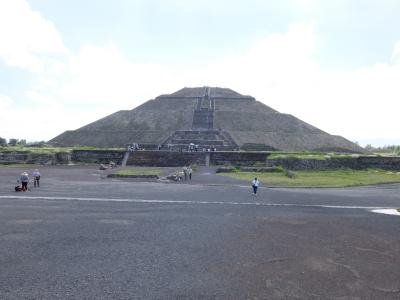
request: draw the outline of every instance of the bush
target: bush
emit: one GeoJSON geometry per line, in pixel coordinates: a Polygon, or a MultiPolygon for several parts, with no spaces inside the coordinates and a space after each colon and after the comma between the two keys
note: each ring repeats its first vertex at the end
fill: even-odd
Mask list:
{"type": "Polygon", "coordinates": [[[268,173],[279,173],[283,172],[283,168],[281,167],[242,167],[241,166],[240,171],[247,172],[251,172],[268,173]]]}
{"type": "Polygon", "coordinates": [[[296,174],[294,172],[290,170],[284,170],[284,175],[289,178],[292,179],[296,178],[296,174]]]}
{"type": "Polygon", "coordinates": [[[225,166],[217,168],[216,173],[228,173],[237,172],[237,169],[231,166],[227,167],[229,166],[225,166]]]}
{"type": "Polygon", "coordinates": [[[9,141],[8,145],[12,146],[16,146],[18,142],[18,139],[12,138],[10,138],[9,141]]]}

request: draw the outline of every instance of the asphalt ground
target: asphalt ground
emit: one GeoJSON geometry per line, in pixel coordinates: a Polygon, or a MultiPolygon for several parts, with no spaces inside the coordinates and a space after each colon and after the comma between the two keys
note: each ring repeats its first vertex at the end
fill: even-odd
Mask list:
{"type": "Polygon", "coordinates": [[[105,179],[105,175],[94,166],[75,166],[71,167],[45,167],[41,169],[42,177],[40,188],[30,187],[30,191],[17,193],[12,191],[21,168],[0,168],[0,299],[400,299],[400,217],[373,213],[371,209],[400,207],[400,185],[385,185],[373,187],[337,189],[272,189],[262,186],[257,197],[252,196],[250,184],[214,175],[212,169],[199,169],[190,182],[177,183],[141,182],[137,180],[105,179]]]}

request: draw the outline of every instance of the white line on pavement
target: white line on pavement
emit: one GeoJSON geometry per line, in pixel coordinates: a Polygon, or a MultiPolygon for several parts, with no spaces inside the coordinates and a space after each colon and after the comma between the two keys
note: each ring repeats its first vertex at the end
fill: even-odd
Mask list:
{"type": "Polygon", "coordinates": [[[184,201],[177,200],[155,199],[138,199],[104,198],[94,198],[72,197],[57,197],[35,196],[20,196],[12,195],[8,196],[3,194],[0,199],[10,199],[33,200],[61,200],[84,201],[122,202],[145,203],[160,203],[183,204],[190,204],[199,205],[203,204],[210,205],[238,205],[247,206],[251,205],[256,206],[301,207],[329,208],[344,209],[365,209],[369,210],[384,209],[396,209],[396,207],[389,207],[355,206],[328,205],[312,204],[305,204],[283,203],[254,202],[234,202],[212,201],[196,201],[182,200],[184,201]]]}

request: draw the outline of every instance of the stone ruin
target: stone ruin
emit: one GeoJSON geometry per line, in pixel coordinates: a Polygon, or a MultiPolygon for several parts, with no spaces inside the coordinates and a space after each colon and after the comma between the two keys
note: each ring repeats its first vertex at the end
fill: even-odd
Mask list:
{"type": "Polygon", "coordinates": [[[67,131],[49,141],[52,145],[63,146],[125,147],[132,143],[137,143],[141,149],[156,150],[186,150],[191,146],[195,145],[198,151],[205,149],[214,149],[218,151],[233,151],[237,150],[252,151],[266,151],[270,150],[293,151],[326,151],[349,152],[363,152],[362,148],[340,136],[331,135],[288,114],[278,112],[252,97],[242,95],[230,89],[214,87],[199,87],[195,88],[184,88],[172,94],[161,95],[131,110],[118,111],[106,117],[73,131],[67,131]]]}

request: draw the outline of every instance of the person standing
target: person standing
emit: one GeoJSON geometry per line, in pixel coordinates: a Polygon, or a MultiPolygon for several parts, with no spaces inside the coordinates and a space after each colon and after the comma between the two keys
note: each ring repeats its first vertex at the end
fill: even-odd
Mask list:
{"type": "Polygon", "coordinates": [[[183,168],[184,178],[186,182],[188,178],[188,169],[185,165],[183,168]]]}
{"type": "Polygon", "coordinates": [[[192,169],[190,165],[188,168],[188,172],[189,180],[193,179],[192,178],[192,169]]]}
{"type": "Polygon", "coordinates": [[[34,183],[34,187],[38,186],[36,187],[38,187],[41,185],[39,184],[41,175],[38,169],[35,169],[32,175],[33,175],[34,183]]]}
{"type": "Polygon", "coordinates": [[[22,185],[21,189],[24,193],[28,188],[27,187],[29,181],[29,177],[27,172],[23,172],[20,177],[19,180],[20,181],[22,185]]]}
{"type": "Polygon", "coordinates": [[[257,191],[260,184],[259,179],[258,181],[257,177],[255,177],[252,182],[253,192],[253,193],[256,197],[257,194],[257,191]]]}

